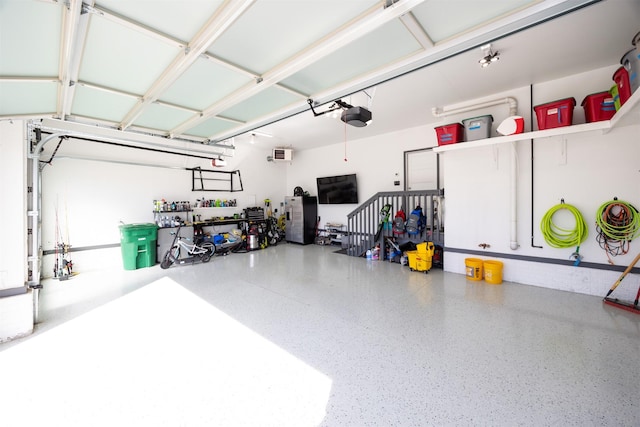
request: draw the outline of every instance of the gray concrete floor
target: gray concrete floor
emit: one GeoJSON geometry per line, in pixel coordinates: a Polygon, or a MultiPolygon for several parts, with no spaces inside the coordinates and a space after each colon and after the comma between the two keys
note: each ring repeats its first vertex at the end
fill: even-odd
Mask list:
{"type": "MultiPolygon", "coordinates": [[[[11,391],[24,386],[25,378],[4,379],[0,402],[24,397],[36,409],[48,399],[47,425],[218,425],[425,426],[429,425],[638,426],[640,421],[640,316],[603,304],[601,298],[506,282],[496,285],[466,280],[465,276],[434,269],[426,274],[384,261],[372,261],[336,254],[333,246],[283,244],[260,251],[212,258],[211,263],[160,270],[159,266],[131,271],[82,273],[65,282],[46,280],[40,296],[40,322],[33,336],[0,346],[0,366],[8,366],[14,360],[33,361],[32,396],[23,396],[11,391]],[[78,403],[75,419],[56,407],[70,403],[40,394],[38,389],[61,380],[53,375],[69,359],[77,361],[63,367],[77,401],[85,396],[101,396],[78,403]],[[125,409],[118,393],[103,394],[105,377],[87,381],[74,367],[79,363],[89,373],[117,363],[111,375],[121,376],[121,390],[137,391],[136,407],[125,409]],[[154,384],[157,372],[127,383],[149,367],[137,356],[151,348],[157,354],[171,351],[171,359],[162,360],[164,373],[183,372],[174,388],[170,383],[154,384]],[[102,350],[87,357],[93,362],[73,358],[85,351],[82,345],[102,350]],[[219,370],[231,365],[243,371],[221,377],[219,370]],[[93,312],[102,314],[109,320],[99,325],[93,312]],[[81,323],[93,325],[91,331],[79,331],[81,323]],[[87,413],[96,414],[90,421],[81,415],[88,406],[87,413]],[[182,382],[185,376],[194,377],[187,387],[182,382]],[[265,378],[280,369],[289,373],[265,378]],[[185,294],[197,297],[204,305],[192,301],[185,294]],[[301,401],[290,406],[293,395],[301,401]],[[191,407],[182,401],[188,394],[191,407]],[[240,357],[244,368],[234,365],[240,357]],[[232,401],[241,408],[229,409],[232,401]],[[161,294],[170,300],[161,304],[161,294]],[[65,342],[67,354],[59,348],[65,342]],[[244,394],[252,390],[250,401],[244,394]]],[[[29,425],[40,420],[16,411],[13,425],[29,425]]]]}

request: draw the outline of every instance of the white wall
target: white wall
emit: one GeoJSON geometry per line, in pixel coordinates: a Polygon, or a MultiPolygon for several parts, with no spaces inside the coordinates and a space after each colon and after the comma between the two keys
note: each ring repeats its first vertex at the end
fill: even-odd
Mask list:
{"type": "MultiPolygon", "coordinates": [[[[227,213],[241,212],[244,207],[264,206],[264,199],[279,197],[285,190],[285,167],[281,164],[268,163],[266,159],[270,151],[241,146],[236,149],[233,157],[227,158],[227,166],[216,170],[228,171],[240,170],[244,192],[192,192],[191,172],[183,168],[200,166],[204,169],[213,169],[209,161],[161,154],[145,151],[102,145],[90,142],[64,141],[53,160],[52,165],[44,168],[42,208],[43,212],[43,250],[54,249],[56,241],[56,228],[60,239],[77,249],[94,246],[116,244],[120,242],[119,227],[121,221],[128,224],[153,222],[153,201],[159,199],[195,202],[198,198],[215,199],[237,199],[238,209],[227,213]],[[147,164],[151,166],[73,159],[69,156],[79,156],[147,164]],[[152,165],[174,166],[179,169],[160,168],[152,165]]],[[[121,268],[120,248],[114,248],[71,253],[75,271],[108,267],[121,268]]],[[[43,274],[46,278],[51,276],[54,260],[53,254],[44,257],[43,274]]],[[[58,141],[51,141],[43,158],[47,160],[58,141]]]]}
{"type": "MultiPolygon", "coordinates": [[[[509,154],[509,144],[444,153],[443,158],[446,188],[446,247],[479,251],[479,243],[489,243],[491,252],[565,260],[570,266],[526,262],[502,259],[505,264],[503,273],[505,280],[571,291],[604,296],[621,273],[571,266],[571,255],[577,248],[555,249],[546,244],[540,231],[540,222],[544,214],[563,199],[580,210],[589,228],[589,238],[579,246],[584,262],[607,264],[607,257],[596,241],[595,214],[600,205],[617,197],[639,207],[638,172],[640,168],[639,125],[613,129],[610,133],[592,132],[534,140],[534,210],[531,214],[531,141],[517,142],[517,229],[519,249],[509,250],[509,170],[512,160],[509,154]],[[534,221],[533,237],[536,248],[531,245],[531,217],[534,221]]],[[[573,96],[578,103],[574,116],[574,124],[584,123],[584,115],[580,103],[586,95],[608,89],[611,85],[611,67],[535,86],[533,105],[573,96]]],[[[449,252],[444,256],[447,271],[464,273],[464,259],[470,255],[449,252]]],[[[614,258],[615,265],[628,266],[640,249],[636,242],[631,244],[631,253],[614,258]]],[[[565,210],[553,217],[560,226],[573,228],[573,217],[565,210]]],[[[618,290],[618,297],[628,297],[638,289],[636,284],[618,290]]]]}
{"type": "MultiPolygon", "coordinates": [[[[0,196],[2,202],[0,208],[0,224],[2,224],[2,236],[0,248],[0,290],[23,287],[28,283],[26,199],[27,195],[26,160],[26,144],[24,136],[24,122],[16,120],[11,122],[7,121],[0,121],[0,196]]],[[[2,342],[30,334],[33,329],[33,294],[31,290],[21,294],[7,297],[0,297],[0,342],[2,342]]]]}
{"type": "Polygon", "coordinates": [[[0,290],[24,286],[28,280],[26,259],[27,253],[26,226],[26,181],[26,145],[24,135],[24,123],[20,121],[0,121],[0,200],[2,201],[0,211],[0,224],[2,224],[2,245],[0,245],[0,290]]]}
{"type": "MultiPolygon", "coordinates": [[[[346,142],[346,162],[345,158],[345,141],[324,147],[296,152],[293,161],[287,168],[287,195],[293,195],[293,189],[298,185],[313,195],[317,195],[316,177],[320,177],[356,173],[357,177],[359,204],[381,191],[402,191],[404,159],[402,152],[436,144],[434,127],[422,126],[380,136],[346,142]],[[401,181],[401,186],[394,186],[394,181],[401,181]]],[[[318,205],[318,214],[321,218],[321,227],[328,222],[346,224],[347,214],[358,206],[354,204],[336,205],[324,205],[318,205]]],[[[356,128],[351,134],[358,133],[356,128]]]]}

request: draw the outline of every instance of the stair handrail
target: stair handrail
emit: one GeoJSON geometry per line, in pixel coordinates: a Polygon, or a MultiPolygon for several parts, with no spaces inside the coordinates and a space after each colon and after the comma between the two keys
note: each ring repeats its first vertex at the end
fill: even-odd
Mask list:
{"type": "Polygon", "coordinates": [[[433,197],[444,197],[444,189],[434,189],[432,190],[388,191],[376,193],[362,203],[347,215],[347,254],[354,256],[362,256],[367,248],[373,247],[376,243],[380,244],[382,250],[384,250],[384,232],[377,242],[375,236],[379,223],[379,212],[385,203],[397,204],[400,200],[400,206],[394,206],[395,209],[403,207],[408,215],[408,209],[405,203],[413,201],[417,198],[427,202],[423,208],[427,217],[427,222],[432,225],[432,238],[442,244],[444,235],[441,231],[442,221],[439,213],[435,215],[433,197]]]}
{"type": "Polygon", "coordinates": [[[444,196],[444,189],[434,190],[421,190],[399,191],[394,191],[378,192],[362,203],[352,211],[347,214],[347,219],[349,219],[359,212],[363,210],[368,206],[382,197],[391,197],[396,195],[407,196],[418,196],[426,194],[429,194],[437,196],[444,196]]]}

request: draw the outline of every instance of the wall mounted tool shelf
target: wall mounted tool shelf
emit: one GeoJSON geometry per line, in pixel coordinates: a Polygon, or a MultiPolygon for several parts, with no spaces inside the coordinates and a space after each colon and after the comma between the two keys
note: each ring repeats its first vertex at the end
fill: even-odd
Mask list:
{"type": "Polygon", "coordinates": [[[209,191],[234,192],[243,191],[243,186],[239,170],[229,171],[224,171],[203,169],[198,167],[198,168],[187,169],[192,171],[192,191],[209,191]]]}
{"type": "Polygon", "coordinates": [[[433,149],[434,152],[441,153],[452,151],[469,149],[504,143],[573,134],[594,131],[600,131],[604,134],[615,128],[625,126],[636,124],[640,124],[640,90],[637,90],[627,101],[614,116],[611,120],[588,123],[530,132],[512,135],[496,137],[435,147],[433,149]]]}

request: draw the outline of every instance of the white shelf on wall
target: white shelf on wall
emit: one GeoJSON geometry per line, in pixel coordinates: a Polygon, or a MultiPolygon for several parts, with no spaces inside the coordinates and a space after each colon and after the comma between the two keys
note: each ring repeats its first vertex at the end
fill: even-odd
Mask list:
{"type": "Polygon", "coordinates": [[[201,215],[204,219],[205,215],[207,218],[230,217],[235,214],[239,214],[242,210],[239,206],[218,206],[220,207],[213,206],[207,207],[193,207],[194,215],[201,215]]]}
{"type": "Polygon", "coordinates": [[[238,207],[236,206],[211,206],[207,207],[193,207],[192,210],[202,210],[207,209],[205,210],[220,209],[238,209],[238,207]]]}
{"type": "Polygon", "coordinates": [[[600,131],[606,133],[615,128],[635,124],[640,124],[640,90],[637,90],[632,96],[620,109],[611,120],[588,123],[530,132],[512,135],[496,137],[435,147],[433,149],[434,152],[439,153],[476,148],[512,142],[565,135],[595,131],[600,131]]]}
{"type": "Polygon", "coordinates": [[[610,121],[611,129],[624,126],[636,124],[640,124],[640,90],[636,90],[636,91],[619,110],[610,121]]]}

